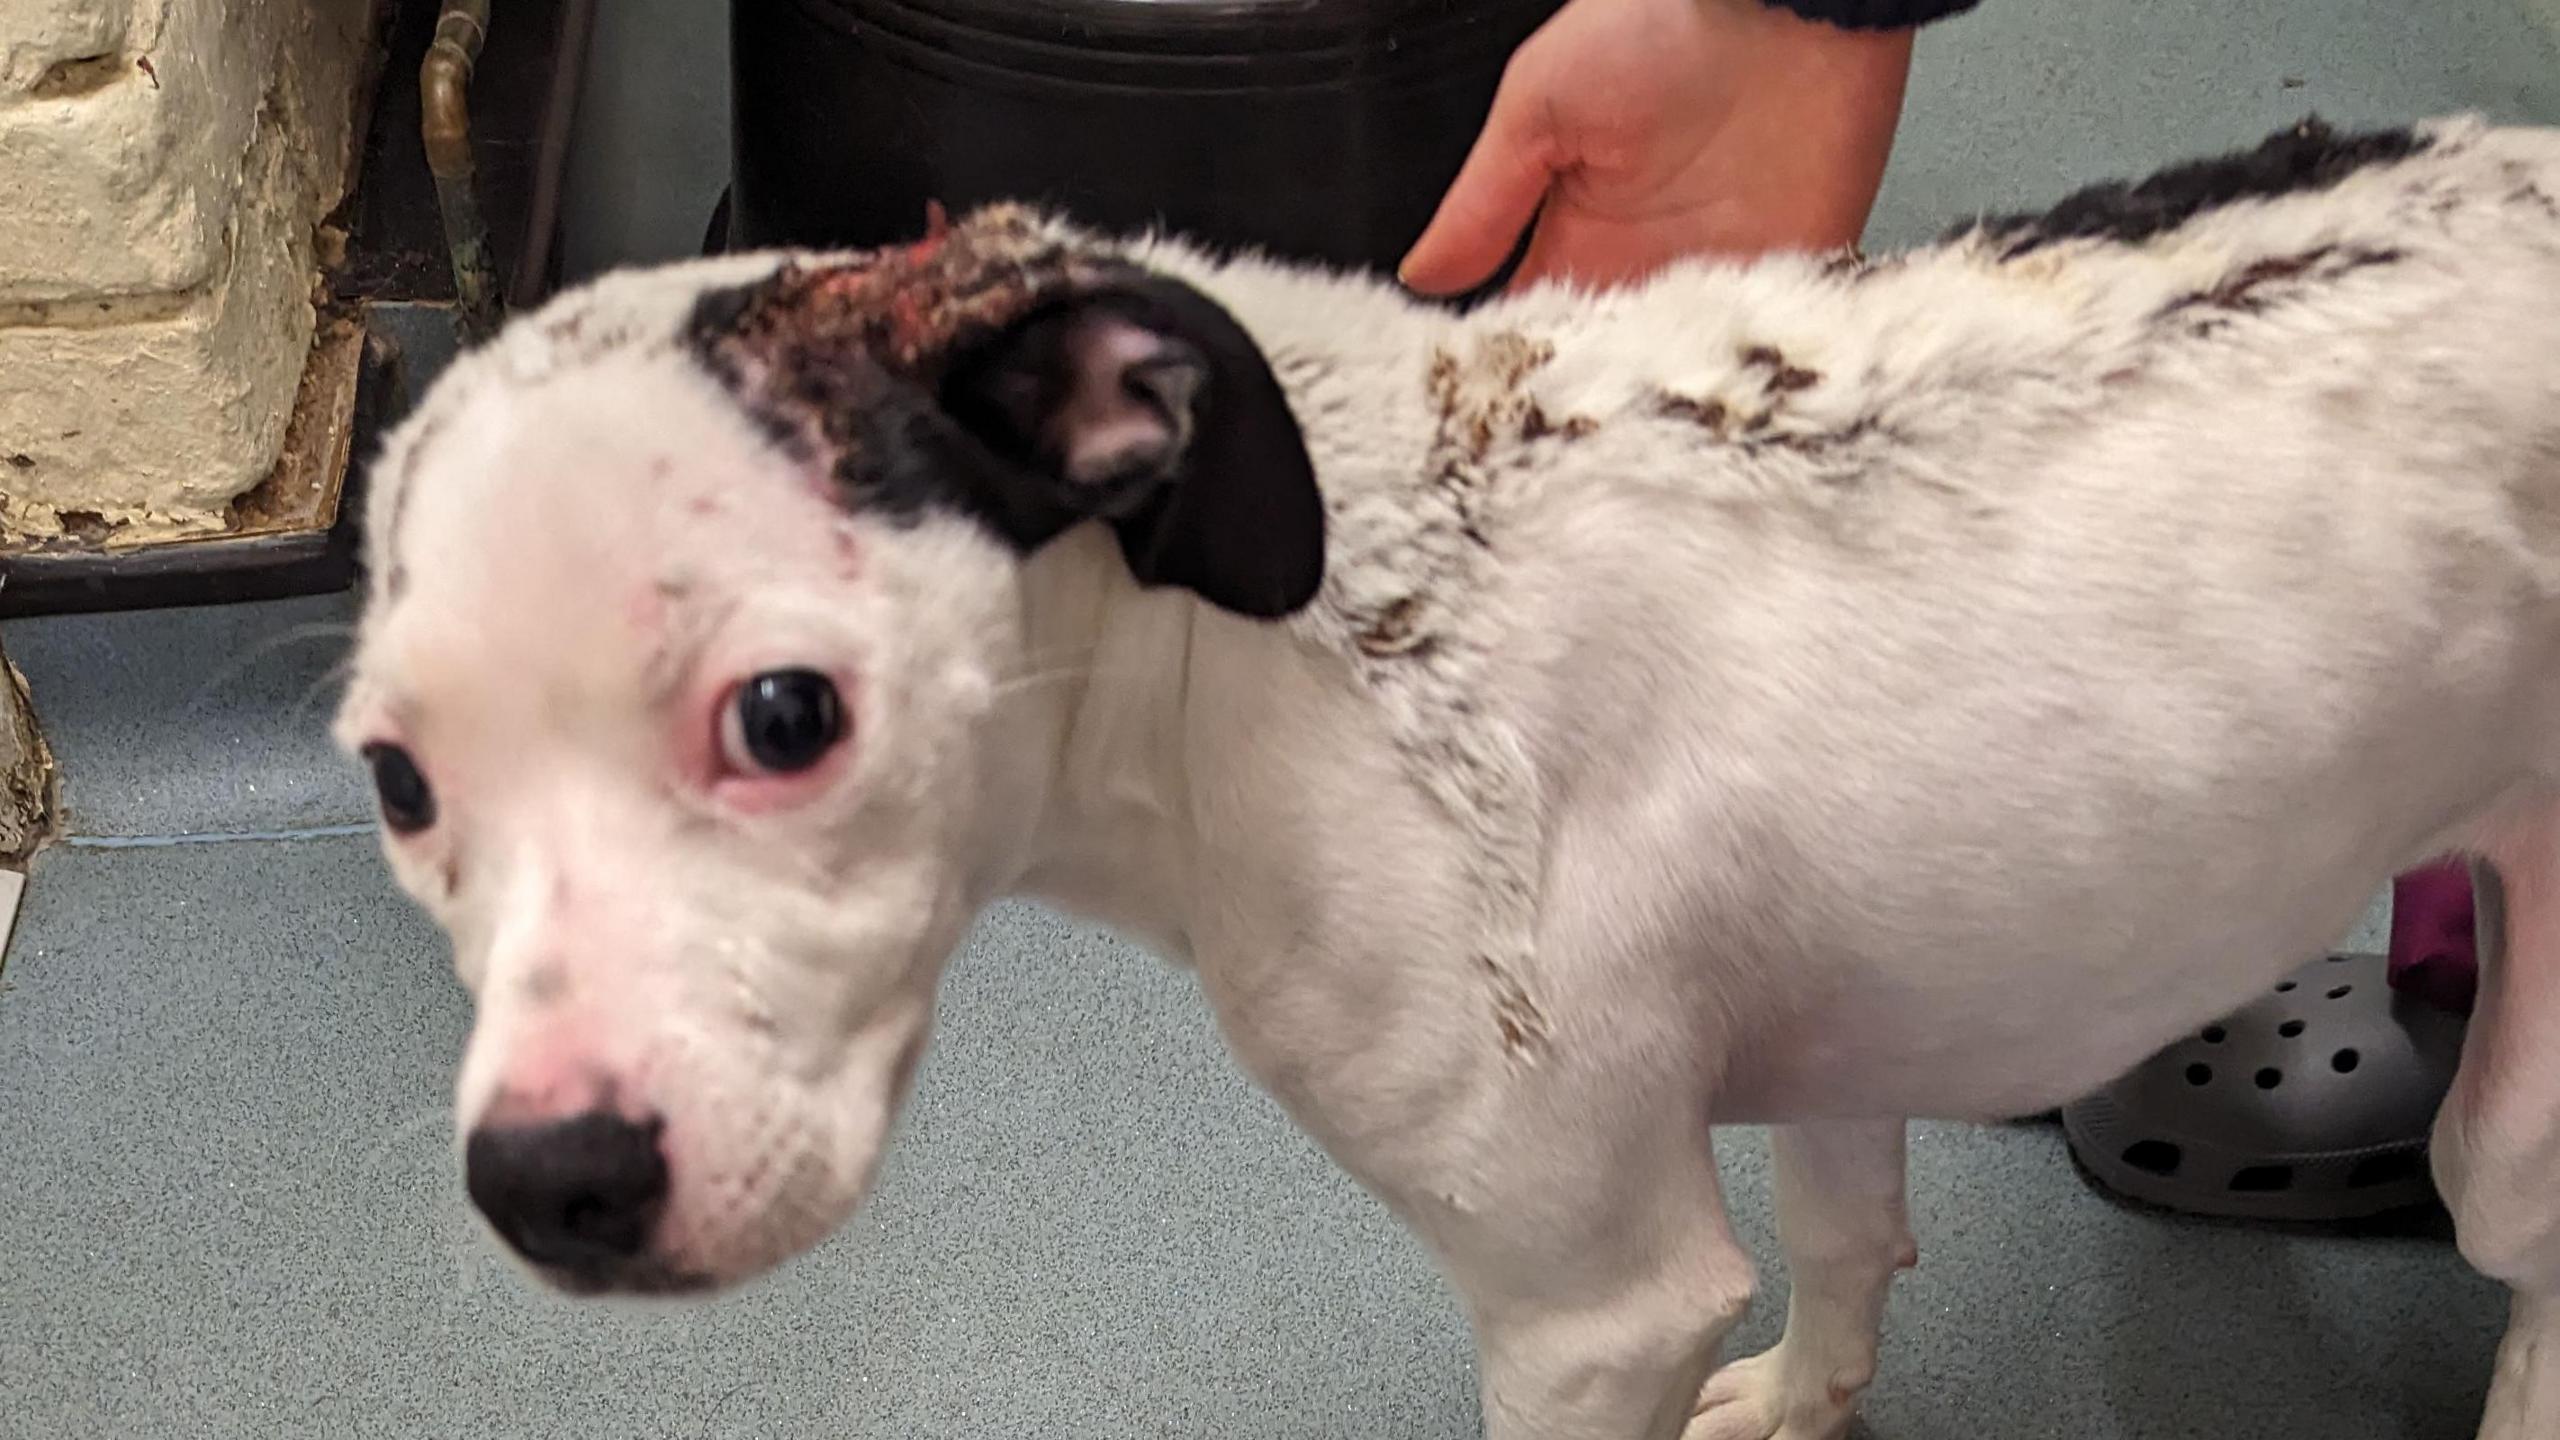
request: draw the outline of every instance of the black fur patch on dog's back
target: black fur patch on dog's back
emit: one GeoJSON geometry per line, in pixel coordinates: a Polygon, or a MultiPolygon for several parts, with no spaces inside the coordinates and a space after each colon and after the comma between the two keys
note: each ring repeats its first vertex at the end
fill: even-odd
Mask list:
{"type": "Polygon", "coordinates": [[[2235,203],[2325,189],[2361,169],[2406,158],[2425,149],[2428,142],[2408,128],[2342,133],[2313,116],[2245,151],[2173,166],[2137,182],[2113,182],[2087,187],[2042,213],[1989,217],[1955,228],[1949,240],[1976,234],[2004,243],[2003,258],[2012,258],[2056,242],[2083,238],[2135,244],[2174,229],[2204,212],[2235,203]]]}

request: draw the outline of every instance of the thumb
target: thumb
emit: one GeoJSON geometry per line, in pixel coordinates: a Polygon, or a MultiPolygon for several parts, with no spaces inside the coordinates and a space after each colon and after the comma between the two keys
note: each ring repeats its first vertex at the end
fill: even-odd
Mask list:
{"type": "Polygon", "coordinates": [[[1480,286],[1508,259],[1545,196],[1557,168],[1558,146],[1544,119],[1548,107],[1531,97],[1516,68],[1501,81],[1484,127],[1427,227],[1398,266],[1398,280],[1425,295],[1453,295],[1480,286]]]}

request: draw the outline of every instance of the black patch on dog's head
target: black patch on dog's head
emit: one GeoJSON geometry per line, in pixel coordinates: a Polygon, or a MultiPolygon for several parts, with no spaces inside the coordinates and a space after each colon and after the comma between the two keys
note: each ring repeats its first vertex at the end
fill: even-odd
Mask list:
{"type": "Polygon", "coordinates": [[[2083,188],[2046,212],[1990,217],[1955,228],[1946,238],[1954,240],[1978,234],[2003,243],[2003,258],[2013,258],[2052,243],[2081,238],[2137,243],[2175,229],[2204,212],[2240,202],[2326,189],[2358,170],[2403,159],[2423,151],[2429,142],[2405,127],[2344,134],[2312,116],[2246,151],[2170,167],[2136,183],[2114,182],[2083,188]]]}
{"type": "Polygon", "coordinates": [[[981,237],[965,224],[936,245],[823,271],[786,267],[765,280],[703,294],[683,330],[684,343],[777,443],[806,462],[827,467],[846,504],[899,521],[938,511],[965,514],[1024,555],[1087,520],[1112,526],[1131,572],[1142,584],[1180,586],[1233,613],[1275,619],[1306,605],[1322,580],[1326,522],[1310,459],[1283,390],[1257,345],[1223,308],[1190,286],[1107,258],[1023,248],[1012,231],[981,237]]]}
{"type": "Polygon", "coordinates": [[[680,331],[688,343],[698,350],[712,337],[734,333],[740,328],[767,282],[750,282],[705,290],[696,298],[680,331]]]}

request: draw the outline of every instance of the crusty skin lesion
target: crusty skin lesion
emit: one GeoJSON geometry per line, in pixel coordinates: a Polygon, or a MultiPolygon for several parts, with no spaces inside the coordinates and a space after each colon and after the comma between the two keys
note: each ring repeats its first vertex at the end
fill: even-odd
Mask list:
{"type": "Polygon", "coordinates": [[[906,376],[927,372],[965,337],[1009,325],[1049,295],[1108,270],[1111,253],[1097,240],[1073,236],[1036,211],[1005,204],[973,213],[966,222],[911,246],[785,266],[763,279],[705,294],[686,323],[685,341],[715,365],[748,357],[788,370],[795,359],[827,364],[856,354],[906,376]]]}

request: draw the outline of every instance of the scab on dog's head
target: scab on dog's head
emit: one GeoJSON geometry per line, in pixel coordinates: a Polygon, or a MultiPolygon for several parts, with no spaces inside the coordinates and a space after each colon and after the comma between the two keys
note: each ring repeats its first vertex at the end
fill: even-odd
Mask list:
{"type": "Polygon", "coordinates": [[[1322,569],[1322,515],[1302,440],[1277,383],[1252,340],[1213,302],[1189,286],[1045,233],[1002,211],[931,242],[863,264],[786,268],[759,282],[706,294],[685,325],[685,342],[789,451],[825,464],[855,507],[904,517],[945,506],[974,517],[1015,548],[1028,551],[1081,521],[1108,521],[1141,583],[1185,586],[1225,609],[1268,618],[1292,612],[1311,598],[1322,569]]]}
{"type": "Polygon", "coordinates": [[[920,1053],[940,967],[981,905],[1009,880],[1044,785],[1037,714],[1004,701],[1006,680],[1025,671],[1031,557],[1079,526],[1107,526],[1133,579],[1251,618],[1281,617],[1308,602],[1323,573],[1323,517],[1305,449],[1278,385],[1246,332],[1201,292],[1020,211],[997,209],[914,248],[849,257],[740,257],[615,276],[556,301],[454,366],[385,448],[369,521],[371,591],[338,739],[374,773],[394,872],[447,931],[478,1012],[456,1097],[469,1193],[497,1230],[556,1284],[617,1291],[704,1289],[748,1278],[825,1237],[861,1200],[920,1053]]]}

